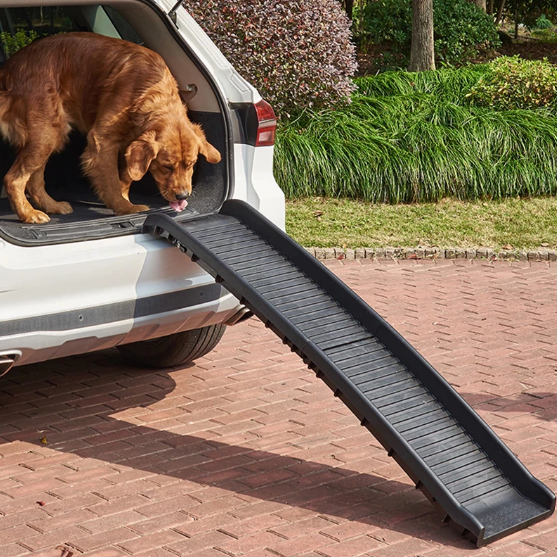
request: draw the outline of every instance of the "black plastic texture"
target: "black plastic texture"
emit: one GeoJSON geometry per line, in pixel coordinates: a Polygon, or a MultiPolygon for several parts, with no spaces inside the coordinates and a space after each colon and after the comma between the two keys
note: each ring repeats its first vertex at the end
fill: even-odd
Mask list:
{"type": "Polygon", "coordinates": [[[148,215],[143,230],[166,237],[212,275],[237,297],[298,353],[377,438],[450,523],[481,546],[550,516],[555,508],[555,496],[547,487],[532,476],[508,448],[430,364],[372,309],[331,272],[273,224],[246,203],[234,200],[225,202],[219,214],[179,223],[162,214],[148,215]]]}

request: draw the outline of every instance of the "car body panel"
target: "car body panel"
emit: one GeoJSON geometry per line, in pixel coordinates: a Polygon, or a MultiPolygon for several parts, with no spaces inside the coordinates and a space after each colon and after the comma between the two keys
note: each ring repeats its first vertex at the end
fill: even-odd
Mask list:
{"type": "MultiPolygon", "coordinates": [[[[102,349],[130,342],[135,342],[228,321],[243,308],[232,295],[222,290],[216,291],[213,278],[166,242],[138,232],[109,238],[31,247],[18,246],[0,238],[0,353],[21,351],[18,365],[102,349]]],[[[167,61],[173,72],[181,73],[180,51],[189,72],[194,65],[185,53],[186,49],[195,59],[196,71],[211,75],[211,92],[219,102],[211,105],[213,110],[228,110],[228,104],[256,103],[261,97],[234,69],[207,36],[183,8],[177,9],[176,24],[166,15],[174,3],[163,0],[110,0],[106,3],[138,18],[147,14],[152,18],[155,4],[162,33],[155,36],[159,42],[184,40],[184,50],[176,49],[170,42],[166,45],[172,59],[167,61]]],[[[230,197],[247,201],[284,229],[284,196],[272,175],[273,148],[231,143],[229,156],[232,175],[230,197]]],[[[82,6],[95,4],[84,0],[29,0],[24,6],[82,6]]],[[[0,0],[0,7],[20,7],[24,2],[0,0]]],[[[180,77],[188,82],[189,74],[180,77]]],[[[194,96],[192,107],[197,106],[194,96]]]]}

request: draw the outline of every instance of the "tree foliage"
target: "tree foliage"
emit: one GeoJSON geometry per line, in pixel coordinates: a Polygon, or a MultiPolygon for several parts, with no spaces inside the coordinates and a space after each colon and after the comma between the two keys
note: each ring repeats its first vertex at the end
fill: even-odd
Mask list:
{"type": "Polygon", "coordinates": [[[32,42],[40,36],[35,31],[26,31],[22,29],[18,29],[14,35],[8,32],[0,32],[0,40],[2,44],[4,54],[8,59],[19,50],[32,42]]]}
{"type": "Polygon", "coordinates": [[[490,63],[488,71],[471,90],[467,96],[473,104],[484,106],[499,110],[535,109],[543,107],[555,107],[557,103],[557,68],[546,60],[524,60],[516,56],[513,57],[500,57],[490,63]]]}
{"type": "Polygon", "coordinates": [[[330,107],[346,102],[354,88],[351,78],[356,71],[355,48],[351,41],[350,23],[338,0],[250,0],[185,0],[184,5],[196,20],[240,73],[272,104],[279,115],[287,116],[304,108],[330,107]]]}
{"type": "Polygon", "coordinates": [[[535,27],[536,20],[543,14],[548,15],[557,13],[557,0],[505,0],[505,6],[504,15],[509,19],[525,25],[529,28],[535,27]]]}
{"type": "MultiPolygon", "coordinates": [[[[434,27],[435,55],[439,61],[452,65],[461,63],[477,55],[479,48],[492,48],[498,46],[499,42],[493,18],[468,0],[434,0],[434,27]]],[[[412,2],[408,0],[378,0],[367,2],[359,17],[358,28],[363,36],[363,40],[370,40],[375,44],[388,42],[399,52],[407,52],[410,45],[412,30],[412,2]]]]}

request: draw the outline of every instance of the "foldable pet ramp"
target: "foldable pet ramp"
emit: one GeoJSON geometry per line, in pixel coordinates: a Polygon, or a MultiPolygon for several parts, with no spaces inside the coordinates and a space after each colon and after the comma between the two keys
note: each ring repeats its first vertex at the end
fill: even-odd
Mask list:
{"type": "Polygon", "coordinates": [[[219,214],[179,223],[163,213],[148,215],[143,230],[164,237],[204,268],[249,308],[308,364],[374,435],[450,523],[479,546],[488,543],[550,516],[555,508],[555,496],[546,486],[533,477],[507,447],[441,376],[385,321],[331,272],[253,208],[241,201],[226,201],[219,214]]]}

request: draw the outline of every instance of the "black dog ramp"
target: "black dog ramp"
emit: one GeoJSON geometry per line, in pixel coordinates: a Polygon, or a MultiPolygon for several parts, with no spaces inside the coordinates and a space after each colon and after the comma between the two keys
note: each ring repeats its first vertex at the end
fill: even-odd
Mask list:
{"type": "Polygon", "coordinates": [[[179,223],[163,213],[148,215],[143,230],[165,237],[210,273],[249,308],[305,361],[377,438],[434,505],[443,513],[444,519],[481,546],[550,516],[555,508],[555,496],[547,487],[532,476],[508,448],[453,389],[404,339],[350,289],[290,238],[247,204],[239,201],[227,201],[219,214],[179,223]]]}

